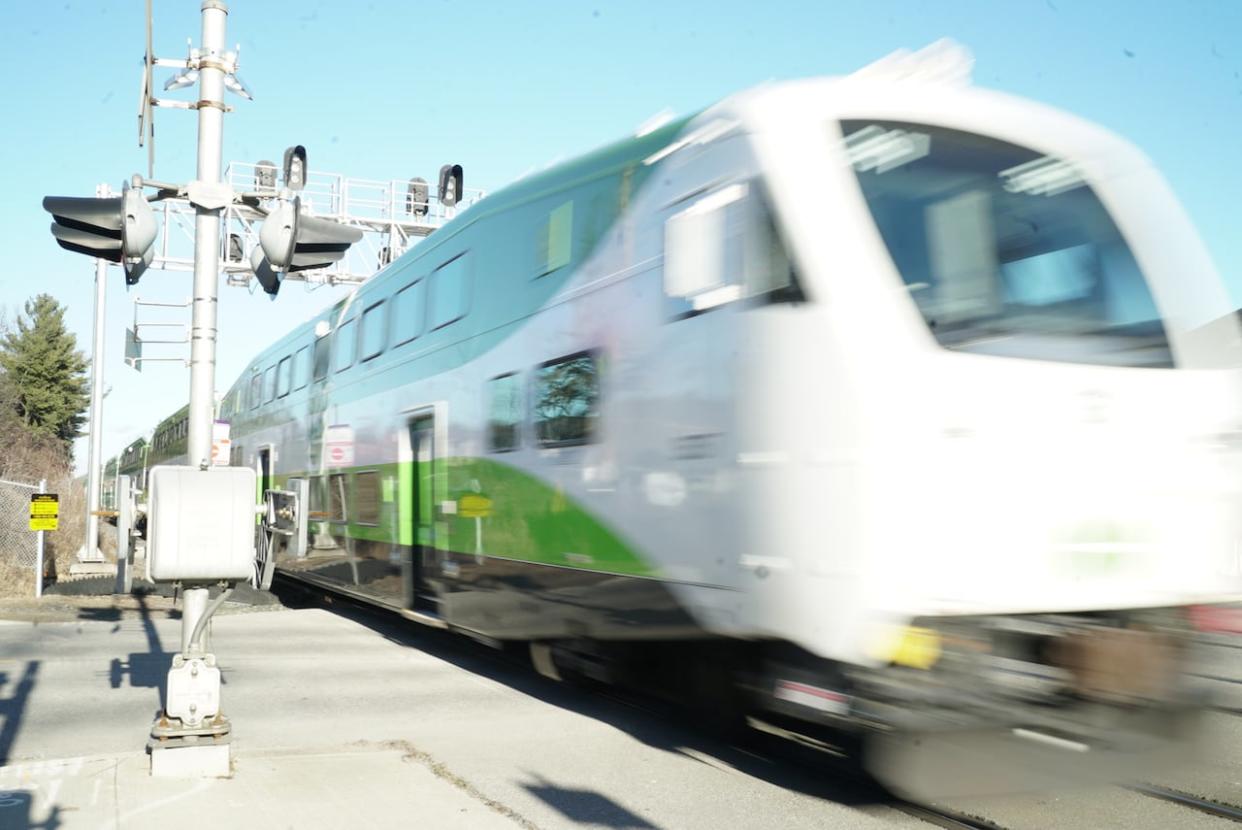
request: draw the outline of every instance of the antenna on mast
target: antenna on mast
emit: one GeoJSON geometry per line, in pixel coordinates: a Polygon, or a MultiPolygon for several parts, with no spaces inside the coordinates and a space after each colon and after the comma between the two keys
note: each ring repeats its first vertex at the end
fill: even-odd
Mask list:
{"type": "Polygon", "coordinates": [[[154,179],[154,128],[152,104],[153,90],[153,69],[155,61],[153,53],[153,27],[152,0],[146,0],[146,44],[138,114],[138,147],[146,145],[148,150],[148,178],[154,179]]]}

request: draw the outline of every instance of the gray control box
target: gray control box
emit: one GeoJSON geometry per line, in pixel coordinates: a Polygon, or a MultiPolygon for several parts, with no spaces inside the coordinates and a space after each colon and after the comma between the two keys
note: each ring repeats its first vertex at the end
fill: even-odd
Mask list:
{"type": "Polygon", "coordinates": [[[206,581],[251,579],[255,566],[256,498],[257,479],[254,469],[242,467],[214,467],[204,470],[187,466],[158,466],[151,469],[149,478],[148,515],[147,578],[153,581],[206,581]]]}

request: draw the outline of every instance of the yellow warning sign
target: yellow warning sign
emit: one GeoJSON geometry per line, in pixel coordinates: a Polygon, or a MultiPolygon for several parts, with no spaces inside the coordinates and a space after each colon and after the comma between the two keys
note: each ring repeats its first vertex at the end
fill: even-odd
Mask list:
{"type": "Polygon", "coordinates": [[[58,529],[59,504],[59,494],[37,493],[31,495],[29,529],[33,531],[54,531],[58,529]]]}
{"type": "Polygon", "coordinates": [[[484,495],[475,493],[468,493],[458,498],[458,515],[464,518],[486,518],[491,514],[492,501],[484,495]]]}

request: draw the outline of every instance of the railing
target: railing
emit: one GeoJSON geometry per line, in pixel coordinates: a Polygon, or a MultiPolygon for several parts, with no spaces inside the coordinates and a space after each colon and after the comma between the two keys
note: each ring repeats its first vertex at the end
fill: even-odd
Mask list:
{"type": "MultiPolygon", "coordinates": [[[[485,197],[483,190],[466,188],[454,207],[439,202],[434,182],[428,182],[426,200],[412,201],[408,181],[353,179],[334,173],[310,172],[303,190],[299,192],[304,211],[362,229],[364,239],[352,246],[343,259],[324,269],[289,274],[285,278],[313,284],[360,284],[426,236],[485,197]]],[[[242,204],[224,208],[221,244],[221,266],[232,286],[253,287],[249,258],[258,243],[258,230],[266,214],[253,206],[242,204]]],[[[160,200],[157,208],[164,226],[152,268],[177,271],[192,271],[195,209],[184,197],[160,200]]],[[[231,161],[225,171],[225,179],[235,192],[258,195],[260,203],[281,193],[277,183],[260,187],[259,164],[231,161]]]]}
{"type": "Polygon", "coordinates": [[[35,571],[35,597],[42,596],[44,537],[43,531],[30,531],[26,520],[30,513],[30,494],[46,492],[46,481],[36,484],[0,479],[0,562],[35,571]]]}

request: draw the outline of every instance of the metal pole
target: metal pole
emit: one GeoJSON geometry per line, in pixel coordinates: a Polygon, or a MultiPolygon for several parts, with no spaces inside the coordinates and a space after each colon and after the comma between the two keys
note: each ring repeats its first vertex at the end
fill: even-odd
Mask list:
{"type": "MultiPolygon", "coordinates": [[[[189,417],[187,458],[190,465],[206,470],[210,463],[214,414],[215,356],[221,210],[196,206],[194,274],[192,304],[189,417]]],[[[221,0],[202,0],[202,60],[200,67],[197,180],[209,184],[220,183],[223,130],[224,73],[220,62],[225,48],[227,5],[221,0]]],[[[190,637],[206,607],[208,591],[206,587],[187,585],[184,594],[182,637],[183,653],[188,647],[190,637]]]]}
{"type": "MultiPolygon", "coordinates": [[[[202,588],[185,592],[183,612],[183,619],[194,618],[196,621],[203,616],[208,602],[208,589],[202,588]]],[[[192,626],[183,625],[181,632],[180,652],[185,655],[190,652],[193,630],[192,626]]]]}
{"type": "MultiPolygon", "coordinates": [[[[189,465],[205,468],[209,465],[214,417],[214,386],[217,304],[218,263],[221,210],[196,207],[194,280],[193,285],[191,340],[191,374],[188,458],[189,465]]],[[[227,7],[221,0],[202,0],[202,40],[203,60],[200,72],[197,179],[210,184],[219,183],[222,152],[224,77],[219,61],[224,50],[227,7]]]]}
{"type": "Polygon", "coordinates": [[[115,498],[117,541],[117,576],[113,593],[125,595],[132,593],[132,563],[131,559],[132,541],[132,514],[131,505],[132,480],[130,476],[117,474],[115,481],[115,498]]]}
{"type": "MultiPolygon", "coordinates": [[[[36,569],[36,573],[35,598],[41,598],[43,590],[44,564],[45,538],[45,532],[41,529],[37,534],[36,569]]],[[[46,479],[40,480],[38,493],[46,493],[46,479]]]]}
{"type": "MultiPolygon", "coordinates": [[[[82,562],[102,562],[102,556],[98,548],[98,528],[101,480],[100,474],[101,456],[105,311],[106,307],[107,260],[96,258],[93,339],[91,362],[91,388],[88,441],[87,519],[84,544],[77,558],[82,562]]],[[[110,189],[106,183],[97,187],[97,198],[110,196],[110,189]]]]}

